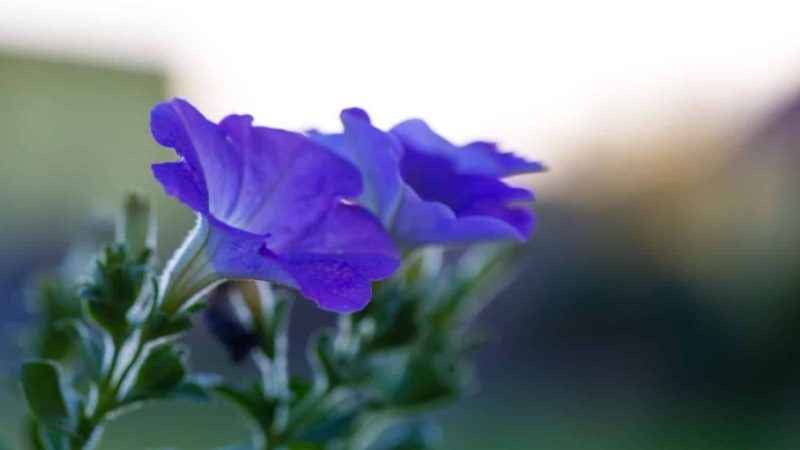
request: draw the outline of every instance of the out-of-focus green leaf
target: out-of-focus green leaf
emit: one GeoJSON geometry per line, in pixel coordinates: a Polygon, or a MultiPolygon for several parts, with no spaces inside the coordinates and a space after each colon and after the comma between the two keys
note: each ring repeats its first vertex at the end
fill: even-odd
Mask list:
{"type": "Polygon", "coordinates": [[[189,314],[179,313],[176,315],[171,316],[159,311],[155,311],[145,326],[148,339],[153,340],[177,335],[191,328],[192,324],[189,314]]]}
{"type": "Polygon", "coordinates": [[[418,249],[411,253],[407,258],[401,273],[401,277],[406,285],[413,285],[429,283],[433,279],[439,276],[443,267],[444,257],[443,248],[426,248],[418,249]]]}
{"type": "Polygon", "coordinates": [[[297,441],[309,444],[323,445],[328,444],[338,439],[343,438],[352,427],[359,416],[360,411],[352,410],[347,410],[326,415],[316,422],[302,434],[294,437],[297,441]]]}
{"type": "Polygon", "coordinates": [[[127,320],[127,308],[125,308],[113,303],[95,300],[86,300],[84,304],[88,315],[95,324],[107,331],[114,341],[118,343],[122,340],[128,331],[129,326],[127,320]]]}
{"type": "Polygon", "coordinates": [[[302,401],[308,394],[312,392],[313,384],[306,379],[298,377],[292,377],[289,381],[289,386],[288,386],[292,396],[291,401],[295,403],[302,401]]]}
{"type": "Polygon", "coordinates": [[[150,254],[155,250],[156,232],[156,225],[153,217],[149,200],[143,195],[134,193],[130,193],[125,196],[122,210],[117,227],[117,241],[126,245],[132,255],[138,256],[142,254],[146,251],[150,254]]]}
{"type": "Polygon", "coordinates": [[[268,429],[273,422],[278,405],[276,401],[267,399],[264,395],[260,386],[256,384],[249,390],[244,391],[230,386],[220,385],[213,387],[214,392],[231,402],[235,406],[247,415],[262,431],[268,429]]]}
{"type": "Polygon", "coordinates": [[[520,268],[520,261],[525,253],[525,246],[504,243],[480,245],[473,247],[459,259],[453,278],[457,288],[451,292],[449,319],[463,322],[471,319],[486,306],[489,300],[493,299],[499,290],[503,289],[516,274],[520,268]]]}
{"type": "Polygon", "coordinates": [[[336,385],[342,381],[342,372],[337,363],[334,352],[333,345],[333,338],[329,332],[320,332],[310,340],[309,351],[309,358],[315,373],[318,382],[323,382],[332,385],[336,385]]]}
{"type": "Polygon", "coordinates": [[[66,319],[59,323],[60,327],[68,333],[79,345],[92,375],[96,379],[100,379],[105,373],[106,368],[103,367],[104,361],[104,349],[102,345],[91,333],[86,324],[76,319],[66,319]]]}
{"type": "Polygon", "coordinates": [[[69,444],[68,438],[65,434],[53,431],[43,426],[39,428],[39,442],[44,450],[71,450],[69,444]]]}
{"type": "Polygon", "coordinates": [[[400,407],[414,407],[455,398],[464,390],[466,383],[466,375],[452,355],[434,354],[411,354],[384,360],[381,364],[375,366],[374,374],[376,381],[391,404],[400,407]]]}
{"type": "Polygon", "coordinates": [[[397,347],[408,344],[418,335],[420,325],[417,320],[417,306],[418,300],[414,293],[400,290],[396,288],[390,288],[385,291],[381,297],[369,304],[363,316],[359,317],[362,324],[368,323],[373,332],[365,344],[368,350],[378,350],[397,347]]]}
{"type": "Polygon", "coordinates": [[[43,360],[37,360],[23,364],[21,372],[21,381],[25,397],[31,411],[40,422],[57,430],[70,431],[74,429],[77,423],[77,412],[68,400],[60,372],[54,362],[43,360]]]}
{"type": "Polygon", "coordinates": [[[171,398],[190,401],[199,402],[211,401],[211,396],[202,385],[192,382],[187,382],[177,386],[168,393],[171,398]]]}
{"type": "Polygon", "coordinates": [[[179,387],[184,382],[187,372],[185,364],[185,352],[180,348],[170,343],[156,348],[147,355],[139,369],[130,394],[132,398],[151,396],[169,396],[173,390],[179,387]]]}
{"type": "Polygon", "coordinates": [[[108,332],[111,336],[115,343],[119,344],[127,335],[131,326],[128,322],[128,312],[136,302],[145,286],[150,274],[150,250],[146,249],[139,255],[134,257],[123,243],[106,248],[104,256],[96,265],[90,281],[83,286],[80,292],[85,301],[85,307],[88,314],[96,324],[108,332]]]}
{"type": "Polygon", "coordinates": [[[73,343],[67,333],[57,325],[61,320],[79,318],[81,314],[81,303],[74,286],[64,283],[58,276],[54,275],[43,275],[38,278],[36,293],[32,300],[33,311],[39,316],[40,326],[33,338],[33,352],[38,357],[54,360],[60,360],[69,354],[73,343]]]}
{"type": "Polygon", "coordinates": [[[400,424],[391,428],[386,432],[373,444],[368,447],[368,450],[428,450],[436,447],[441,440],[441,432],[438,426],[431,422],[427,421],[415,421],[400,424]]]}
{"type": "Polygon", "coordinates": [[[31,450],[45,450],[44,444],[42,438],[40,431],[40,425],[38,421],[33,417],[28,417],[26,420],[25,429],[25,433],[27,437],[27,440],[31,447],[31,450]]]}

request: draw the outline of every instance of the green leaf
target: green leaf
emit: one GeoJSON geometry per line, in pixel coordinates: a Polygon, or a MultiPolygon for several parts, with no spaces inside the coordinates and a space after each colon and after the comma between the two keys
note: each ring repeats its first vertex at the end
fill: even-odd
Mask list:
{"type": "Polygon", "coordinates": [[[291,297],[283,290],[274,290],[268,283],[261,281],[239,280],[227,283],[228,294],[235,307],[241,306],[249,312],[249,322],[247,328],[251,328],[257,338],[258,344],[263,353],[270,359],[283,358],[281,352],[285,352],[285,345],[281,344],[288,328],[288,320],[291,308],[291,297]]]}
{"type": "Polygon", "coordinates": [[[237,407],[243,412],[255,423],[259,425],[260,429],[268,429],[273,422],[278,404],[274,401],[265,398],[259,385],[255,385],[248,391],[243,391],[235,387],[222,385],[218,385],[213,388],[214,392],[223,397],[237,407]]]}
{"type": "Polygon", "coordinates": [[[429,247],[415,250],[407,257],[400,274],[407,285],[424,284],[438,276],[443,268],[444,254],[442,248],[435,248],[429,247]]]}
{"type": "Polygon", "coordinates": [[[148,340],[154,340],[162,338],[174,336],[183,332],[191,328],[192,324],[188,310],[185,315],[180,313],[175,316],[170,316],[160,311],[155,311],[146,324],[146,333],[148,340]]]}
{"type": "Polygon", "coordinates": [[[399,286],[394,288],[387,289],[380,297],[371,302],[358,319],[362,323],[371,322],[370,327],[373,331],[366,344],[371,351],[393,348],[409,344],[415,337],[419,335],[420,325],[417,320],[417,305],[420,299],[412,292],[399,286]]]}
{"type": "Polygon", "coordinates": [[[296,376],[292,376],[289,381],[289,389],[292,395],[291,399],[292,403],[296,403],[300,402],[309,395],[312,391],[313,385],[307,379],[296,376]]]}
{"type": "Polygon", "coordinates": [[[39,436],[39,443],[44,450],[70,450],[69,440],[67,436],[61,433],[56,432],[43,426],[38,428],[39,436]]]}
{"type": "Polygon", "coordinates": [[[129,325],[127,319],[127,308],[118,304],[90,299],[86,300],[84,304],[88,315],[94,323],[109,333],[115,343],[120,343],[128,333],[129,329],[129,325]]]}
{"type": "Polygon", "coordinates": [[[61,431],[70,432],[74,429],[77,423],[77,412],[68,402],[60,372],[52,361],[38,360],[23,364],[21,372],[21,380],[23,391],[29,407],[36,418],[42,423],[61,431]]]}
{"type": "Polygon", "coordinates": [[[416,408],[455,398],[464,391],[467,385],[467,377],[456,356],[447,354],[421,353],[403,354],[385,355],[373,358],[373,381],[386,398],[389,404],[399,407],[416,408]]]}
{"type": "Polygon", "coordinates": [[[105,248],[104,257],[96,263],[95,268],[90,281],[82,286],[80,294],[85,301],[84,305],[87,314],[98,326],[107,331],[118,345],[126,338],[130,328],[128,313],[137,301],[144,290],[150,277],[149,249],[144,250],[142,254],[134,258],[123,243],[105,248]]]}
{"type": "Polygon", "coordinates": [[[169,396],[172,398],[189,401],[200,402],[210,401],[211,397],[205,387],[199,383],[192,381],[188,381],[177,386],[169,392],[169,396]]]}
{"type": "Polygon", "coordinates": [[[33,337],[33,352],[37,357],[54,360],[61,360],[70,354],[72,347],[72,341],[64,330],[57,326],[58,322],[64,319],[79,318],[81,314],[81,302],[77,295],[74,286],[69,285],[54,274],[38,276],[36,294],[33,298],[34,311],[39,317],[39,323],[37,332],[33,337]]]}
{"type": "Polygon", "coordinates": [[[201,299],[194,302],[186,308],[184,310],[186,316],[189,316],[205,311],[209,306],[208,302],[202,299],[201,299]]]}
{"type": "Polygon", "coordinates": [[[297,440],[304,443],[321,445],[329,443],[346,435],[352,428],[359,416],[359,411],[355,410],[350,410],[341,412],[333,411],[318,420],[308,429],[303,433],[297,437],[297,440]]]}
{"type": "Polygon", "coordinates": [[[468,322],[484,308],[496,295],[499,290],[505,287],[520,269],[520,261],[526,253],[526,247],[507,243],[501,244],[487,244],[474,246],[459,259],[455,272],[449,284],[453,286],[434,319],[434,326],[450,327],[454,326],[449,322],[468,322]]]}
{"type": "Polygon", "coordinates": [[[105,374],[104,361],[104,349],[102,343],[97,340],[91,333],[86,324],[76,319],[66,319],[59,322],[59,327],[75,340],[79,345],[92,375],[95,379],[99,379],[105,374]]]}
{"type": "Polygon", "coordinates": [[[381,436],[377,442],[369,447],[369,450],[428,450],[434,448],[441,440],[441,432],[438,426],[431,422],[425,421],[421,422],[415,421],[400,424],[391,428],[381,436]]]}
{"type": "Polygon", "coordinates": [[[312,337],[309,342],[309,360],[314,370],[316,382],[331,385],[338,385],[342,380],[342,374],[335,358],[333,346],[333,338],[329,332],[323,331],[312,337]]]}
{"type": "Polygon", "coordinates": [[[28,440],[29,445],[31,446],[31,450],[46,450],[44,445],[40,431],[40,424],[36,419],[32,417],[27,417],[25,425],[25,434],[28,440]]]}
{"type": "Polygon", "coordinates": [[[185,352],[180,348],[172,344],[166,344],[152,350],[146,357],[140,367],[130,395],[134,398],[145,398],[149,396],[168,396],[172,390],[178,388],[183,382],[187,373],[187,369],[185,365],[185,352]]]}

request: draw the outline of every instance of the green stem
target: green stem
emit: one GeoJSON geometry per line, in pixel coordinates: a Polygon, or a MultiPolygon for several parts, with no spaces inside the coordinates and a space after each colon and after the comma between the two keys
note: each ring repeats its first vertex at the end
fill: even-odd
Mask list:
{"type": "Polygon", "coordinates": [[[114,380],[114,374],[119,371],[121,349],[128,345],[135,333],[131,333],[114,351],[108,373],[99,387],[98,402],[91,415],[82,419],[76,434],[70,438],[70,449],[75,450],[90,450],[93,435],[99,431],[103,422],[109,414],[126,405],[126,401],[120,401],[118,397],[121,389],[142,356],[150,340],[150,335],[147,322],[145,322],[141,332],[138,337],[133,355],[123,368],[118,379],[114,380]]]}

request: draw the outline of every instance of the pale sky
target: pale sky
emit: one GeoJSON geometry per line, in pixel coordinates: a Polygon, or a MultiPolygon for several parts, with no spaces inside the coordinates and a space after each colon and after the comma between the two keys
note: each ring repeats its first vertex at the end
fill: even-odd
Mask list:
{"type": "Polygon", "coordinates": [[[338,110],[352,105],[366,108],[378,125],[387,126],[412,115],[424,118],[442,133],[456,142],[480,139],[498,140],[507,147],[557,166],[579,155],[568,154],[572,144],[594,127],[614,125],[618,129],[643,128],[652,112],[698,96],[722,109],[748,105],[765,108],[800,85],[800,2],[671,1],[655,7],[640,1],[556,1],[544,3],[520,1],[279,1],[202,1],[3,0],[0,4],[0,49],[56,55],[62,58],[153,68],[166,72],[173,93],[190,99],[213,119],[231,112],[254,113],[257,123],[300,129],[312,126],[338,129],[338,110]]]}

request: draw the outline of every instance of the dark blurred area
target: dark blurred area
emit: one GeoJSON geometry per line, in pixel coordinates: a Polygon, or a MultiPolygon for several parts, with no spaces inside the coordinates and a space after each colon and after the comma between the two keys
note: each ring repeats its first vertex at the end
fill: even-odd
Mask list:
{"type": "MultiPolygon", "coordinates": [[[[570,167],[552,167],[566,183],[547,189],[536,205],[538,223],[521,276],[486,310],[481,323],[492,338],[474,357],[481,388],[466,400],[441,411],[446,449],[800,449],[800,349],[800,175],[800,99],[775,103],[773,112],[733,126],[698,127],[691,111],[656,127],[662,132],[639,138],[598,139],[574,152],[585,161],[570,167]]],[[[191,215],[161,193],[149,174],[149,163],[171,157],[149,140],[147,111],[168,93],[160,74],[0,55],[0,253],[0,370],[10,380],[20,362],[22,335],[32,320],[23,296],[36,271],[58,266],[71,240],[113,213],[124,191],[133,188],[149,193],[157,208],[162,262],[192,223],[191,215]]],[[[176,404],[141,409],[112,423],[100,449],[180,448],[206,449],[243,436],[247,429],[228,407],[215,403],[204,407],[176,404]]],[[[11,384],[0,392],[0,439],[17,449],[23,405],[11,384]]],[[[332,320],[307,302],[298,303],[292,325],[293,361],[301,365],[303,344],[311,329],[332,320]]],[[[224,351],[199,324],[189,337],[195,368],[214,369],[229,363],[224,351]]],[[[547,185],[547,174],[518,181],[547,185]]],[[[234,376],[248,374],[246,365],[231,369],[234,376]]]]}

